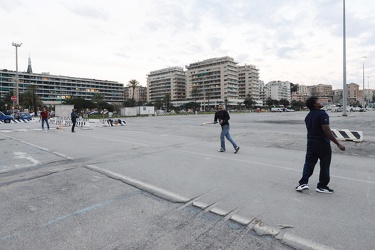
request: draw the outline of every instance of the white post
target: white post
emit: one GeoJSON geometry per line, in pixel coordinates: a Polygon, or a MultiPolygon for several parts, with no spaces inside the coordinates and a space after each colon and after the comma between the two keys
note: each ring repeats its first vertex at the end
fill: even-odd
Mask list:
{"type": "Polygon", "coordinates": [[[347,93],[346,76],[346,35],[345,16],[345,0],[343,0],[343,114],[341,115],[346,116],[347,116],[347,93]]]}
{"type": "Polygon", "coordinates": [[[13,41],[12,46],[14,46],[16,49],[16,95],[17,101],[16,99],[16,104],[19,105],[19,88],[18,83],[19,85],[18,67],[18,47],[19,47],[23,44],[21,43],[14,43],[13,41]]]}

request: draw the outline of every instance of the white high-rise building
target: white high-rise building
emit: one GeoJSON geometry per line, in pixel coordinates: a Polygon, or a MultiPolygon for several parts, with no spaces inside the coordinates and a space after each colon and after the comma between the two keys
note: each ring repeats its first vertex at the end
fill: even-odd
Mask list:
{"type": "Polygon", "coordinates": [[[147,102],[154,102],[158,99],[163,100],[169,93],[171,101],[176,100],[182,100],[186,98],[186,77],[183,68],[179,67],[172,67],[163,69],[160,70],[152,71],[148,74],[147,81],[147,102]]]}
{"type": "Polygon", "coordinates": [[[286,99],[287,100],[290,102],[291,102],[291,83],[288,81],[272,81],[266,84],[266,98],[270,98],[276,100],[286,99]]]}
{"type": "Polygon", "coordinates": [[[246,65],[242,66],[238,66],[239,85],[239,97],[240,99],[244,99],[249,95],[255,100],[261,100],[260,97],[260,90],[259,73],[259,69],[258,69],[253,65],[246,65]]]}
{"type": "Polygon", "coordinates": [[[224,103],[230,105],[235,105],[244,100],[239,100],[238,95],[239,82],[238,81],[238,68],[236,63],[232,57],[225,57],[213,58],[191,64],[186,66],[187,86],[186,90],[187,94],[187,98],[191,100],[196,99],[206,108],[210,109],[215,107],[220,103],[224,103]]]}

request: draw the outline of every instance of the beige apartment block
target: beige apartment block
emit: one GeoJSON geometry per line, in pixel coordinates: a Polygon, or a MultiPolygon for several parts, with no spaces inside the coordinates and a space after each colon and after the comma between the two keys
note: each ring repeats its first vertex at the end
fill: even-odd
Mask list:
{"type": "Polygon", "coordinates": [[[237,64],[232,57],[225,57],[213,58],[191,64],[186,66],[187,86],[186,90],[187,92],[187,98],[191,100],[195,99],[199,102],[203,103],[209,110],[215,107],[220,103],[226,103],[229,105],[238,105],[239,102],[244,102],[238,96],[239,83],[238,80],[238,69],[237,64]]]}
{"type": "Polygon", "coordinates": [[[298,88],[297,93],[301,95],[302,96],[311,96],[311,90],[307,87],[309,86],[303,85],[298,85],[298,88]]]}
{"type": "Polygon", "coordinates": [[[255,68],[257,67],[253,65],[243,65],[245,66],[240,66],[238,67],[239,87],[238,95],[240,99],[244,99],[249,95],[255,100],[261,100],[260,97],[260,88],[259,73],[259,69],[255,68]]]}
{"type": "Polygon", "coordinates": [[[331,97],[333,96],[332,85],[318,84],[319,85],[308,86],[310,87],[311,95],[321,97],[331,97]]]}
{"type": "MultiPolygon", "coordinates": [[[[147,100],[147,87],[140,86],[136,86],[134,89],[134,100],[137,101],[142,101],[146,102],[147,100]]],[[[124,100],[131,100],[133,97],[133,88],[131,87],[126,87],[128,86],[124,87],[124,100]]]]}
{"type": "Polygon", "coordinates": [[[309,86],[303,85],[298,85],[298,90],[296,92],[292,92],[291,96],[291,100],[304,102],[308,99],[307,98],[311,96],[311,89],[307,87],[309,86]]]}
{"type": "Polygon", "coordinates": [[[150,72],[147,77],[147,102],[154,102],[157,100],[164,100],[167,95],[170,95],[170,101],[179,100],[184,100],[186,97],[186,77],[183,68],[179,67],[170,67],[168,68],[162,69],[150,72]]]}
{"type": "Polygon", "coordinates": [[[360,89],[359,85],[355,83],[349,83],[351,84],[347,84],[347,91],[348,95],[347,97],[349,104],[352,103],[358,102],[361,103],[364,101],[362,94],[363,91],[361,90],[360,89]]]}

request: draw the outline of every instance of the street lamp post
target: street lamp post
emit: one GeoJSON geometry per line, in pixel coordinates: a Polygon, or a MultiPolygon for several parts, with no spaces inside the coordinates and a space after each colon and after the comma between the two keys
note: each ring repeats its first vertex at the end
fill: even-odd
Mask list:
{"type": "Polygon", "coordinates": [[[363,86],[362,101],[363,101],[362,108],[365,108],[365,89],[364,85],[365,87],[364,83],[365,81],[364,78],[365,80],[364,71],[364,64],[366,57],[364,56],[362,57],[363,61],[363,86]]]}
{"type": "Polygon", "coordinates": [[[16,99],[16,104],[19,105],[19,88],[18,83],[19,85],[18,67],[18,47],[19,47],[23,44],[21,43],[17,43],[13,42],[12,45],[13,46],[16,48],[16,95],[17,101],[16,99]]]}
{"type": "Polygon", "coordinates": [[[366,97],[367,101],[368,105],[371,101],[370,98],[370,93],[369,82],[369,78],[371,77],[367,76],[368,81],[368,85],[367,98],[366,97]]]}
{"type": "Polygon", "coordinates": [[[346,35],[345,8],[345,0],[343,0],[343,114],[341,115],[346,116],[347,116],[347,93],[346,76],[346,35]]]}

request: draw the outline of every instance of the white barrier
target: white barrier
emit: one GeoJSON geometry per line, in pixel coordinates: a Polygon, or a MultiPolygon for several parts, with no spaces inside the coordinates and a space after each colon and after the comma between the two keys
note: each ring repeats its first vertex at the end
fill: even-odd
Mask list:
{"type": "Polygon", "coordinates": [[[108,126],[123,126],[127,123],[123,120],[119,119],[103,119],[100,121],[104,124],[103,125],[107,127],[108,126]]]}
{"type": "Polygon", "coordinates": [[[77,119],[76,126],[76,127],[80,127],[82,129],[92,129],[91,125],[90,124],[88,119],[77,119]]]}
{"type": "Polygon", "coordinates": [[[347,129],[343,129],[339,130],[335,129],[332,129],[332,131],[337,140],[345,141],[362,142],[363,140],[363,132],[361,131],[351,131],[347,129]]]}
{"type": "MultiPolygon", "coordinates": [[[[53,124],[61,126],[68,127],[72,126],[72,122],[70,117],[60,117],[56,118],[50,118],[49,120],[51,124],[53,124]]],[[[82,129],[92,129],[88,119],[78,118],[76,121],[76,127],[78,127],[82,129]]]]}
{"type": "Polygon", "coordinates": [[[71,121],[70,117],[53,117],[55,118],[50,118],[49,121],[50,124],[60,125],[65,126],[69,126],[71,125],[71,121]]]}

